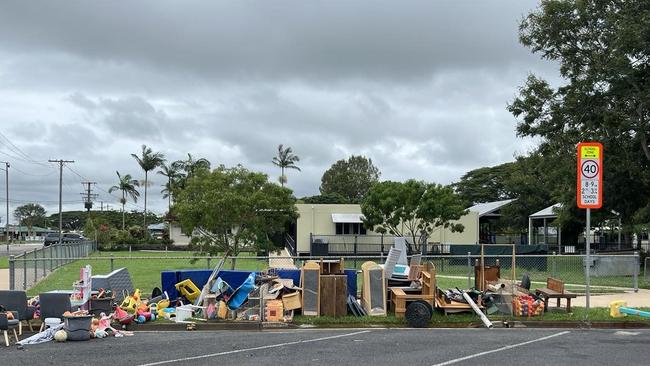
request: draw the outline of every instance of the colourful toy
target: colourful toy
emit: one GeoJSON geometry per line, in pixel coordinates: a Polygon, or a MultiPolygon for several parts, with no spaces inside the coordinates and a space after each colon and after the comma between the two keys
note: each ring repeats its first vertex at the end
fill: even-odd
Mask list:
{"type": "Polygon", "coordinates": [[[197,286],[189,279],[187,279],[180,282],[175,285],[176,289],[192,303],[198,298],[201,292],[197,286]]]}
{"type": "Polygon", "coordinates": [[[117,306],[115,306],[113,316],[112,314],[113,319],[117,320],[123,327],[133,322],[135,316],[134,314],[130,314],[125,311],[121,308],[117,306]]]}
{"type": "Polygon", "coordinates": [[[168,299],[164,299],[155,304],[157,305],[157,309],[159,312],[169,307],[170,303],[170,300],[168,299]]]}
{"type": "Polygon", "coordinates": [[[133,295],[125,297],[120,307],[121,308],[126,311],[130,313],[135,313],[137,309],[137,308],[141,302],[140,295],[140,290],[136,289],[133,295]]]}
{"type": "Polygon", "coordinates": [[[157,316],[158,314],[158,305],[155,303],[149,305],[149,312],[154,315],[157,316]]]}
{"type": "Polygon", "coordinates": [[[622,317],[629,315],[635,315],[650,318],[650,312],[646,311],[642,311],[632,308],[628,308],[625,301],[620,300],[610,303],[610,316],[617,318],[622,317]]]}

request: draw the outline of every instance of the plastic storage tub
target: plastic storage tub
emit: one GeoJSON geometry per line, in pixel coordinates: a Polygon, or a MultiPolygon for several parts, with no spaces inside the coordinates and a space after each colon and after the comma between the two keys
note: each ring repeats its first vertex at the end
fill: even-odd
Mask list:
{"type": "Polygon", "coordinates": [[[84,341],[90,339],[90,334],[92,322],[92,316],[67,316],[63,318],[65,319],[64,329],[67,332],[68,336],[67,340],[72,341],[84,341]]]}

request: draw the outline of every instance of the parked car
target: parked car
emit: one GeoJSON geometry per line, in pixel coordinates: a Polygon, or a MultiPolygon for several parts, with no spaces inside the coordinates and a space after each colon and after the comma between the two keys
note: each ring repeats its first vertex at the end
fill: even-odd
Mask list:
{"type": "MultiPolygon", "coordinates": [[[[74,233],[62,233],[62,238],[61,243],[74,243],[83,241],[88,240],[82,235],[74,233]]],[[[50,245],[59,243],[59,233],[50,233],[45,236],[44,241],[44,246],[46,247],[50,245]]]]}

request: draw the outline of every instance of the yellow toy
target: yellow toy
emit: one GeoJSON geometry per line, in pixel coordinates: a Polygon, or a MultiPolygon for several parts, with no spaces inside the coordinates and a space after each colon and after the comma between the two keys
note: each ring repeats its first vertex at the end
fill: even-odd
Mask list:
{"type": "Polygon", "coordinates": [[[164,310],[164,309],[169,307],[170,303],[169,299],[162,299],[164,300],[160,300],[157,304],[157,309],[159,312],[164,310]]]}
{"type": "Polygon", "coordinates": [[[137,308],[139,307],[141,302],[140,299],[140,290],[138,289],[137,288],[132,296],[126,296],[120,306],[122,309],[132,314],[136,313],[137,308]]]}
{"type": "Polygon", "coordinates": [[[194,303],[196,299],[197,299],[201,292],[199,289],[189,278],[185,280],[180,282],[175,285],[176,289],[191,302],[194,303]]]}

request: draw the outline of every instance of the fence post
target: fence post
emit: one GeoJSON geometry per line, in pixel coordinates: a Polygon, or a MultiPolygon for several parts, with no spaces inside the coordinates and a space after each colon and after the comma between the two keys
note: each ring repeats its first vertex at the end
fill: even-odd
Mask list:
{"type": "Polygon", "coordinates": [[[358,244],[357,235],[355,235],[354,238],[354,247],[353,247],[355,259],[354,262],[354,266],[356,269],[357,265],[357,259],[356,257],[358,253],[358,244]]]}
{"type": "Polygon", "coordinates": [[[556,278],[557,278],[556,273],[556,253],[554,250],[552,253],[552,266],[551,277],[556,278]]]}
{"type": "Polygon", "coordinates": [[[114,270],[114,256],[112,253],[110,256],[110,272],[113,272],[114,270]]]}
{"type": "Polygon", "coordinates": [[[209,255],[207,258],[207,268],[212,268],[211,265],[211,258],[209,255]]]}
{"type": "Polygon", "coordinates": [[[38,256],[38,252],[35,248],[33,251],[34,275],[34,283],[36,283],[38,278],[38,260],[37,254],[38,256]]]}
{"type": "Polygon", "coordinates": [[[23,290],[26,290],[27,288],[27,262],[26,260],[27,254],[26,250],[23,254],[22,258],[23,260],[23,290]]]}
{"type": "Polygon", "coordinates": [[[633,281],[634,291],[637,292],[639,288],[638,283],[638,274],[640,266],[640,254],[637,250],[634,253],[634,263],[635,261],[634,270],[634,274],[633,281]]]}
{"type": "Polygon", "coordinates": [[[382,232],[381,237],[381,255],[383,258],[384,250],[384,235],[382,232]]]}
{"type": "Polygon", "coordinates": [[[14,259],[15,261],[15,256],[11,255],[9,257],[9,289],[11,290],[15,290],[15,264],[14,259]]]}
{"type": "Polygon", "coordinates": [[[467,287],[468,289],[472,288],[471,283],[471,252],[467,252],[467,266],[468,270],[467,277],[467,287]]]}
{"type": "Polygon", "coordinates": [[[53,270],[53,263],[54,251],[55,251],[54,249],[55,247],[51,245],[49,248],[50,248],[50,262],[49,260],[50,265],[49,272],[51,273],[53,270]]]}

